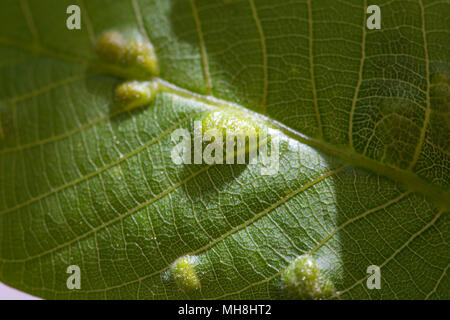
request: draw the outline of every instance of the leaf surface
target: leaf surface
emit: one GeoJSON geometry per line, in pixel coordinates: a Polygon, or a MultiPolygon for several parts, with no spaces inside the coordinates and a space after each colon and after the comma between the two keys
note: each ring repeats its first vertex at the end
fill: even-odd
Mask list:
{"type": "Polygon", "coordinates": [[[382,14],[382,30],[365,29],[367,1],[172,0],[88,1],[23,1],[3,0],[0,7],[0,281],[43,298],[214,299],[276,299],[285,297],[280,281],[281,273],[298,255],[311,254],[322,271],[334,284],[337,298],[370,298],[449,299],[450,231],[449,153],[450,5],[448,1],[378,1],[382,14]],[[175,165],[171,158],[171,133],[180,127],[192,130],[194,121],[219,108],[240,109],[274,129],[281,142],[279,172],[274,175],[260,175],[261,165],[175,165]],[[133,110],[122,110],[113,99],[114,88],[134,74],[122,75],[95,54],[95,38],[109,30],[134,31],[151,40],[158,58],[160,91],[150,104],[133,110]],[[195,257],[195,271],[200,283],[195,291],[184,291],[171,276],[171,265],[186,255],[195,257]],[[82,30],[66,29],[66,8],[76,2],[82,9],[82,30]],[[366,288],[367,266],[380,265],[383,285],[379,291],[366,288]],[[66,268],[77,264],[81,270],[81,290],[68,290],[66,268]]]}

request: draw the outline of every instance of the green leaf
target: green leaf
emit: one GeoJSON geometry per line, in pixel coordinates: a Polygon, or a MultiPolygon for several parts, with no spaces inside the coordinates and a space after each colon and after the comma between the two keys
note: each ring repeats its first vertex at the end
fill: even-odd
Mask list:
{"type": "Polygon", "coordinates": [[[0,7],[0,281],[43,298],[216,299],[280,299],[300,290],[298,297],[323,297],[322,292],[334,292],[325,298],[449,299],[450,120],[450,3],[440,0],[380,1],[382,24],[380,31],[366,29],[366,1],[302,0],[170,0],[88,1],[60,0],[2,0],[0,7]],[[210,111],[225,110],[242,113],[274,131],[281,144],[278,174],[261,176],[261,165],[176,165],[171,158],[171,133],[182,127],[193,131],[194,121],[203,119],[210,111]],[[109,61],[98,55],[97,38],[109,30],[150,43],[115,52],[109,61]],[[113,95],[118,85],[138,79],[157,85],[158,94],[134,86],[141,98],[134,108],[123,107],[113,95]],[[73,3],[81,7],[82,30],[66,29],[67,7],[73,3]],[[366,284],[369,265],[381,267],[381,289],[369,290],[366,284]],[[67,267],[80,266],[81,290],[67,289],[67,267]],[[305,283],[290,283],[309,270],[315,275],[305,283]],[[298,265],[299,257],[313,257],[309,266],[298,265]],[[319,278],[327,283],[325,291],[314,290],[319,278]],[[114,65],[114,57],[128,57],[114,65]]]}

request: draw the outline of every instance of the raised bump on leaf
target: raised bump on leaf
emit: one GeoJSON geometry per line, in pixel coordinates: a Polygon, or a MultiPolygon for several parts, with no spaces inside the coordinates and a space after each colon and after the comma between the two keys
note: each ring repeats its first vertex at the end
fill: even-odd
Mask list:
{"type": "Polygon", "coordinates": [[[230,164],[239,163],[237,164],[249,163],[254,164],[256,161],[256,154],[260,141],[258,140],[261,129],[259,123],[242,112],[227,110],[217,110],[209,113],[202,119],[202,129],[204,138],[209,141],[211,136],[221,136],[223,143],[223,148],[225,152],[226,163],[230,164]]]}
{"type": "Polygon", "coordinates": [[[236,136],[242,135],[251,136],[255,135],[258,136],[259,132],[259,127],[258,123],[243,113],[236,111],[221,110],[219,111],[213,111],[208,114],[204,117],[202,121],[202,125],[203,133],[207,132],[211,130],[217,130],[225,136],[227,133],[236,136]]]}
{"type": "Polygon", "coordinates": [[[316,261],[309,255],[303,255],[298,257],[286,267],[281,276],[281,286],[286,295],[294,299],[300,299],[304,300],[306,299],[313,300],[328,298],[334,291],[334,287],[330,280],[324,275],[317,265],[316,261]]]}
{"type": "Polygon", "coordinates": [[[177,259],[173,264],[170,269],[171,275],[179,288],[186,292],[191,292],[196,290],[200,288],[200,281],[195,270],[196,258],[188,255],[186,255],[177,259]]]}
{"type": "Polygon", "coordinates": [[[153,45],[139,34],[133,32],[131,36],[125,37],[122,33],[112,30],[104,33],[98,38],[96,47],[98,55],[111,63],[118,64],[122,66],[135,69],[149,75],[158,75],[159,69],[156,55],[154,51],[153,45]]]}
{"type": "Polygon", "coordinates": [[[128,58],[136,64],[136,66],[141,67],[146,70],[153,75],[157,75],[159,71],[157,60],[154,50],[153,46],[149,42],[142,39],[134,39],[128,44],[127,49],[128,58]]]}
{"type": "Polygon", "coordinates": [[[127,57],[126,50],[126,41],[122,35],[117,31],[109,31],[104,33],[97,39],[96,48],[97,52],[100,56],[108,61],[113,63],[117,63],[123,65],[127,63],[126,59],[127,57]]]}
{"type": "Polygon", "coordinates": [[[127,81],[117,86],[115,90],[115,97],[118,102],[126,109],[131,109],[145,105],[149,103],[154,99],[156,95],[158,90],[158,86],[156,82],[152,81],[127,81]]]}

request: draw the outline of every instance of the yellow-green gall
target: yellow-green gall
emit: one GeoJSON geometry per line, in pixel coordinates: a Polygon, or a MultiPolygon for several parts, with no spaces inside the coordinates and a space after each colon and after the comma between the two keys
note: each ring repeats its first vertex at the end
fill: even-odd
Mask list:
{"type": "Polygon", "coordinates": [[[224,136],[228,135],[232,135],[236,137],[241,136],[254,137],[258,137],[259,131],[259,127],[258,123],[247,115],[238,111],[229,111],[221,110],[211,112],[204,117],[202,121],[202,127],[203,133],[210,132],[216,132],[221,134],[224,136]]]}
{"type": "Polygon", "coordinates": [[[199,289],[201,285],[200,286],[200,281],[195,270],[196,261],[194,257],[187,255],[177,259],[173,264],[170,269],[172,277],[179,288],[186,292],[191,292],[199,289]]]}
{"type": "Polygon", "coordinates": [[[104,33],[97,39],[97,43],[96,48],[98,55],[103,58],[109,62],[121,64],[126,64],[127,55],[126,42],[124,38],[119,32],[115,31],[109,31],[104,33]]]}
{"type": "Polygon", "coordinates": [[[146,105],[152,101],[155,97],[158,90],[158,86],[156,82],[152,81],[127,81],[117,86],[115,90],[115,97],[117,101],[121,104],[123,108],[128,110],[146,105]]]}
{"type": "Polygon", "coordinates": [[[298,257],[286,267],[281,276],[281,286],[287,296],[294,299],[309,300],[317,300],[326,298],[333,294],[334,290],[334,287],[330,280],[324,275],[317,265],[316,261],[309,255],[303,255],[298,257]]]}
{"type": "Polygon", "coordinates": [[[202,129],[204,137],[204,141],[210,141],[213,136],[215,140],[219,137],[223,144],[222,145],[225,152],[226,163],[231,164],[236,163],[240,164],[247,163],[247,157],[249,163],[255,163],[257,150],[259,145],[260,125],[257,121],[251,118],[250,116],[239,111],[223,110],[218,110],[211,112],[204,117],[202,121],[202,129]]]}
{"type": "Polygon", "coordinates": [[[125,36],[119,32],[114,30],[103,33],[97,40],[96,50],[99,56],[109,62],[130,69],[134,72],[149,76],[157,75],[159,71],[156,55],[152,44],[138,33],[133,33],[130,35],[125,36]]]}
{"type": "Polygon", "coordinates": [[[151,74],[156,76],[159,72],[158,65],[156,55],[153,47],[149,42],[142,39],[135,39],[130,42],[127,47],[128,60],[134,62],[136,66],[147,70],[151,74]]]}

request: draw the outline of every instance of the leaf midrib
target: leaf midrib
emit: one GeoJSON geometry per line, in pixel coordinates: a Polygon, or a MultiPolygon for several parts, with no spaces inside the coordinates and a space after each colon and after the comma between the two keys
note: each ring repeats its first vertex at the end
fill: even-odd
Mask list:
{"type": "MultiPolygon", "coordinates": [[[[289,127],[278,121],[232,102],[217,98],[211,95],[207,96],[178,86],[167,81],[161,78],[155,77],[154,80],[158,81],[161,90],[167,92],[178,95],[191,100],[208,104],[212,106],[224,108],[237,109],[250,114],[262,120],[267,124],[279,130],[293,139],[318,149],[343,160],[356,167],[367,169],[381,175],[401,183],[408,189],[423,194],[439,205],[442,209],[446,210],[450,209],[450,193],[435,185],[429,183],[410,171],[386,165],[353,151],[348,146],[336,146],[330,144],[324,140],[310,137],[289,127]]],[[[71,63],[79,64],[106,74],[111,74],[119,77],[132,78],[139,78],[139,76],[112,65],[103,63],[97,60],[93,63],[82,57],[72,57],[66,54],[44,48],[35,44],[30,46],[16,41],[4,38],[0,38],[0,43],[11,47],[24,50],[37,55],[41,55],[71,63]]]]}

